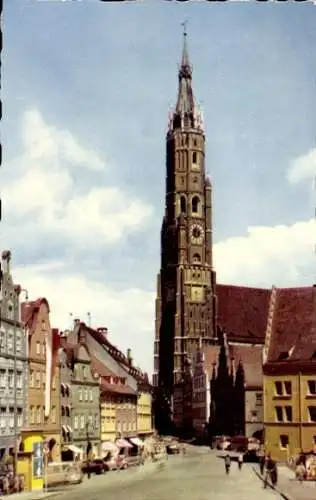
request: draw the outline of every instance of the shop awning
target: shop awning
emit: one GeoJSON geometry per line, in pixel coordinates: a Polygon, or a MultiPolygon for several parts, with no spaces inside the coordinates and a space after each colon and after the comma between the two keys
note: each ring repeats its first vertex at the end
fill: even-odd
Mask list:
{"type": "Polygon", "coordinates": [[[132,445],[126,440],[122,438],[121,438],[116,441],[116,445],[120,448],[132,448],[132,445]]]}
{"type": "Polygon", "coordinates": [[[79,448],[73,445],[69,445],[68,448],[71,451],[76,454],[84,455],[83,454],[83,450],[82,450],[79,448]]]}
{"type": "Polygon", "coordinates": [[[68,432],[71,433],[73,432],[73,429],[69,426],[67,426],[68,432]]]}
{"type": "Polygon", "coordinates": [[[137,437],[133,437],[135,438],[129,438],[130,442],[136,446],[138,447],[142,447],[144,446],[144,442],[140,439],[137,437]]]}
{"type": "Polygon", "coordinates": [[[66,425],[62,425],[62,428],[65,433],[69,432],[68,431],[68,427],[66,425]]]}
{"type": "Polygon", "coordinates": [[[117,450],[117,446],[114,442],[110,441],[106,441],[102,442],[102,452],[105,453],[110,451],[114,451],[117,450]]]}
{"type": "Polygon", "coordinates": [[[62,389],[66,389],[66,385],[63,383],[61,383],[61,387],[62,389]]]}

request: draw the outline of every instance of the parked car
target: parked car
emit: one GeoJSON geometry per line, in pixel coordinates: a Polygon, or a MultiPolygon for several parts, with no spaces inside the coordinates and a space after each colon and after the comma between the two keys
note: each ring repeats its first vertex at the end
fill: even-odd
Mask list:
{"type": "Polygon", "coordinates": [[[120,470],[128,468],[128,464],[125,456],[123,455],[111,455],[112,454],[109,455],[103,459],[105,470],[109,471],[112,470],[120,470]]]}
{"type": "Polygon", "coordinates": [[[82,482],[83,478],[83,472],[81,469],[79,462],[71,461],[73,462],[52,462],[47,465],[47,470],[46,475],[48,488],[49,487],[65,484],[78,484],[82,482]]]}
{"type": "Polygon", "coordinates": [[[166,447],[167,454],[179,454],[180,452],[180,448],[178,444],[179,443],[174,442],[169,444],[166,447]]]}
{"type": "Polygon", "coordinates": [[[90,473],[90,474],[94,473],[98,475],[102,474],[103,473],[107,470],[104,460],[100,458],[99,458],[88,461],[83,462],[82,468],[82,472],[85,473],[90,473]]]}

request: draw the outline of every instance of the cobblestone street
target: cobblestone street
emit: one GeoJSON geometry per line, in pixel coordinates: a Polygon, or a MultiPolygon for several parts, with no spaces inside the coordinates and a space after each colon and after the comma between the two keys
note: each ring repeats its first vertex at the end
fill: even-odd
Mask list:
{"type": "Polygon", "coordinates": [[[86,498],[90,500],[103,500],[105,496],[117,500],[168,500],[174,497],[183,500],[224,500],[228,498],[242,500],[268,500],[277,499],[281,497],[271,489],[264,490],[261,482],[254,473],[250,465],[244,465],[240,472],[233,461],[230,475],[226,477],[223,461],[215,456],[214,452],[192,447],[185,457],[172,456],[162,465],[155,463],[149,463],[142,467],[116,473],[109,473],[103,476],[94,476],[89,480],[85,480],[83,484],[54,497],[63,500],[68,496],[72,500],[82,500],[86,498]]]}

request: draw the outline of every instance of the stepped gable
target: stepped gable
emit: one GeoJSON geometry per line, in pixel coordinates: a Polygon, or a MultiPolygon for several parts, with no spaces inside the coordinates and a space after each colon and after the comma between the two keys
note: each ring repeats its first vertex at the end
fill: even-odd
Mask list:
{"type": "Polygon", "coordinates": [[[262,356],[263,346],[259,345],[244,346],[242,345],[229,345],[229,355],[230,359],[234,359],[236,370],[240,361],[244,369],[245,379],[245,383],[247,388],[255,388],[262,387],[263,383],[262,356]]]}
{"type": "Polygon", "coordinates": [[[246,343],[257,343],[264,344],[270,300],[271,290],[259,288],[218,284],[216,285],[217,305],[217,319],[219,327],[226,333],[228,341],[246,343]]]}
{"type": "Polygon", "coordinates": [[[298,361],[311,361],[314,353],[314,359],[316,364],[316,286],[312,287],[288,288],[276,289],[276,304],[273,318],[270,345],[268,355],[268,363],[286,363],[298,361]]]}

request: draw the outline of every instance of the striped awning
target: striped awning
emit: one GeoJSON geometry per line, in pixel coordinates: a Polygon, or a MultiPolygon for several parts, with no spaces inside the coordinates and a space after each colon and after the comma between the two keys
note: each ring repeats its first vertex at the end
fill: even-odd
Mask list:
{"type": "Polygon", "coordinates": [[[68,429],[69,428],[65,425],[62,425],[62,428],[65,433],[69,432],[68,429]]]}
{"type": "Polygon", "coordinates": [[[121,438],[116,441],[116,445],[120,448],[132,448],[132,446],[128,441],[123,438],[121,438]]]}
{"type": "Polygon", "coordinates": [[[73,432],[73,429],[69,426],[67,426],[68,432],[71,433],[73,432]]]}

